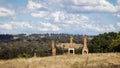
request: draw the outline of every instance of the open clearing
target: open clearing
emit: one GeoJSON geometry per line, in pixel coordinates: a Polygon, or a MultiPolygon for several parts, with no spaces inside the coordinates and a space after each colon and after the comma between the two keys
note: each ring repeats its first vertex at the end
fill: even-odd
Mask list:
{"type": "Polygon", "coordinates": [[[20,58],[8,60],[0,60],[0,68],[120,68],[120,53],[93,53],[95,54],[81,55],[82,54],[78,55],[59,55],[55,56],[43,57],[36,57],[30,58],[24,59],[26,58],[20,58]]]}

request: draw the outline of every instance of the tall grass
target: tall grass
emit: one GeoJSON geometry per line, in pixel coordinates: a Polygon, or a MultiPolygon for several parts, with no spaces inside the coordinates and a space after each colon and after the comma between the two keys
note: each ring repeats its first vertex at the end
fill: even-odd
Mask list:
{"type": "Polygon", "coordinates": [[[96,53],[96,54],[80,55],[59,55],[55,56],[43,57],[39,57],[27,58],[29,59],[25,58],[21,58],[9,60],[0,60],[0,68],[120,68],[120,53],[96,53]]]}

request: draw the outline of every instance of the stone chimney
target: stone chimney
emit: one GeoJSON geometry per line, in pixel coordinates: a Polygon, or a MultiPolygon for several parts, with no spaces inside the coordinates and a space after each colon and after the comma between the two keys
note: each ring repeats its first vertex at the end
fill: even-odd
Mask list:
{"type": "Polygon", "coordinates": [[[75,52],[73,46],[73,38],[74,37],[70,36],[70,47],[68,49],[68,54],[75,54],[75,52]]]}
{"type": "Polygon", "coordinates": [[[52,56],[55,56],[56,54],[56,50],[54,40],[52,40],[52,56]]]}
{"type": "Polygon", "coordinates": [[[73,48],[73,38],[74,37],[70,36],[70,48],[73,48]]]}
{"type": "Polygon", "coordinates": [[[84,36],[84,43],[82,51],[82,54],[88,54],[87,42],[87,36],[84,36]]]}

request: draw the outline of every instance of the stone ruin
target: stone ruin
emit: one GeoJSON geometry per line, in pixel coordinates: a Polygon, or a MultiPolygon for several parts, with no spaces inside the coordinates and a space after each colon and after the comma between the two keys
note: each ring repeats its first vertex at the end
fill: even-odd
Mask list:
{"type": "Polygon", "coordinates": [[[55,44],[54,40],[52,40],[52,56],[55,56],[56,55],[56,51],[55,44]]]}
{"type": "Polygon", "coordinates": [[[83,56],[85,54],[88,54],[87,42],[87,36],[84,36],[84,43],[82,51],[83,56]]]}
{"type": "Polygon", "coordinates": [[[70,47],[68,49],[68,54],[75,54],[75,50],[73,46],[73,38],[74,37],[70,36],[70,47]]]}
{"type": "MultiPolygon", "coordinates": [[[[70,36],[70,45],[68,49],[68,54],[75,54],[75,48],[73,46],[73,38],[74,37],[70,36]]],[[[87,36],[84,36],[84,43],[82,51],[83,56],[84,54],[88,54],[87,41],[87,36]]],[[[52,56],[55,56],[56,55],[56,51],[55,44],[54,40],[52,40],[52,56]]]]}

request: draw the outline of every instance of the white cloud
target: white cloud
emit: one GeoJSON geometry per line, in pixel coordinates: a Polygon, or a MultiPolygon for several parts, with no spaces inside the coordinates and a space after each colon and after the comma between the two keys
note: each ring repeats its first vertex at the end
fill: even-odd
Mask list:
{"type": "Polygon", "coordinates": [[[54,18],[55,23],[56,22],[60,22],[60,18],[61,20],[65,18],[65,17],[63,12],[57,11],[58,12],[53,12],[52,15],[54,18]]]}
{"type": "Polygon", "coordinates": [[[116,24],[118,25],[116,26],[119,26],[120,28],[120,22],[116,24]]]}
{"type": "Polygon", "coordinates": [[[7,23],[3,24],[1,24],[0,27],[0,29],[12,30],[12,25],[7,23]]]}
{"type": "MultiPolygon", "coordinates": [[[[45,32],[55,32],[53,31],[57,32],[61,32],[64,31],[62,32],[70,31],[70,29],[77,32],[78,30],[78,32],[82,30],[84,30],[91,31],[91,30],[97,33],[102,33],[106,32],[115,31],[116,30],[115,26],[111,24],[106,25],[102,25],[91,23],[87,23],[89,22],[80,24],[74,25],[75,24],[67,26],[57,25],[50,23],[46,22],[48,23],[42,22],[37,23],[37,25],[31,23],[25,22],[11,21],[12,22],[0,24],[0,30],[3,34],[5,32],[12,33],[16,32],[19,33],[23,33],[27,31],[30,32],[34,33],[35,31],[35,33],[38,32],[39,34],[40,31],[45,32]]],[[[120,23],[119,23],[116,25],[120,26],[120,23]]]]}
{"type": "Polygon", "coordinates": [[[27,6],[27,8],[31,10],[38,9],[43,7],[41,3],[34,2],[31,0],[29,0],[27,6]]]}
{"type": "MultiPolygon", "coordinates": [[[[21,18],[22,16],[23,18],[22,14],[21,16],[18,15],[14,20],[26,20],[33,19],[34,25],[33,23],[25,22],[13,21],[6,23],[0,24],[0,32],[3,28],[3,30],[7,30],[12,32],[13,31],[18,31],[22,32],[24,31],[38,32],[43,31],[41,32],[60,31],[58,32],[62,31],[67,32],[65,31],[70,31],[72,28],[74,32],[75,32],[86,29],[86,31],[93,30],[93,32],[104,32],[115,31],[116,29],[113,24],[104,25],[102,21],[103,18],[101,18],[100,17],[99,22],[102,22],[100,26],[97,21],[95,24],[92,24],[91,22],[95,16],[99,15],[101,15],[93,12],[106,12],[115,13],[119,18],[120,16],[120,0],[118,0],[118,4],[119,5],[115,6],[108,2],[108,0],[41,0],[28,0],[28,3],[26,7],[27,9],[24,11],[27,13],[23,13],[24,15],[25,14],[26,19],[21,18]],[[32,17],[27,18],[27,16],[29,13],[32,17]],[[90,16],[93,15],[88,13],[88,12],[92,12],[94,17],[90,16]],[[19,17],[20,17],[20,19],[18,19],[19,17]],[[40,2],[37,2],[38,1],[40,2]],[[92,18],[89,18],[90,17],[92,18]]],[[[7,16],[14,15],[15,13],[14,11],[9,9],[3,8],[1,9],[0,7],[0,16],[7,16]]],[[[117,26],[120,26],[119,22],[118,24],[117,22],[117,26]]]]}
{"type": "Polygon", "coordinates": [[[115,13],[117,14],[113,14],[116,16],[120,18],[120,13],[115,13]]]}
{"type": "Polygon", "coordinates": [[[120,0],[117,0],[117,2],[120,6],[120,0]]]}
{"type": "Polygon", "coordinates": [[[57,12],[53,12],[51,16],[53,17],[54,22],[59,22],[63,24],[78,24],[83,23],[89,20],[89,18],[88,17],[83,15],[77,14],[68,13],[60,11],[55,11],[57,12]]]}
{"type": "Polygon", "coordinates": [[[45,0],[45,1],[47,5],[51,5],[58,4],[64,1],[65,0],[45,0]]]}
{"type": "MultiPolygon", "coordinates": [[[[46,6],[52,8],[49,6],[53,5],[55,6],[56,3],[56,7],[57,6],[61,9],[65,10],[66,11],[79,12],[83,11],[90,12],[94,11],[95,12],[116,12],[117,11],[115,6],[110,3],[108,2],[110,1],[104,0],[58,0],[56,1],[52,0],[48,1],[49,0],[45,1],[48,3],[46,3],[48,6],[46,6]]],[[[54,11],[54,8],[53,9],[54,11]]]]}
{"type": "Polygon", "coordinates": [[[97,0],[93,0],[89,1],[90,0],[73,0],[71,1],[75,3],[73,4],[80,5],[95,5],[99,4],[97,0]]]}
{"type": "Polygon", "coordinates": [[[37,12],[31,13],[31,16],[34,17],[39,17],[43,18],[47,20],[52,20],[50,21],[56,22],[60,24],[68,24],[69,25],[74,24],[78,24],[83,23],[88,21],[90,19],[88,17],[83,15],[77,14],[68,13],[63,11],[56,11],[49,13],[51,12],[45,11],[41,11],[37,12]]]}
{"type": "MultiPolygon", "coordinates": [[[[48,11],[52,11],[52,12],[57,10],[58,11],[63,10],[68,12],[72,12],[70,13],[75,12],[113,12],[111,13],[116,12],[117,12],[117,10],[115,6],[110,3],[106,0],[55,0],[57,1],[51,0],[46,0],[42,2],[35,2],[31,0],[29,0],[28,3],[27,7],[29,8],[27,9],[37,9],[44,8],[48,11]]],[[[37,10],[35,11],[39,11],[41,10],[37,10]]]]}
{"type": "Polygon", "coordinates": [[[23,33],[27,31],[28,32],[34,32],[32,33],[37,32],[39,33],[41,30],[42,32],[49,31],[50,32],[55,31],[59,31],[62,29],[56,25],[49,23],[43,23],[45,22],[40,23],[37,25],[31,23],[25,22],[15,21],[11,21],[11,22],[0,24],[0,31],[3,33],[7,33],[5,32],[12,33],[23,33]]]}
{"type": "Polygon", "coordinates": [[[10,21],[12,22],[0,24],[0,28],[7,30],[13,30],[20,29],[33,28],[33,26],[26,22],[22,22],[10,21]]]}
{"type": "Polygon", "coordinates": [[[115,7],[116,6],[114,6],[106,0],[72,0],[72,1],[74,5],[73,5],[69,8],[72,9],[74,11],[90,11],[103,12],[116,12],[117,11],[115,7]]]}
{"type": "Polygon", "coordinates": [[[5,16],[10,16],[15,15],[15,11],[13,10],[1,7],[0,8],[0,17],[5,16]]]}
{"type": "Polygon", "coordinates": [[[117,5],[116,6],[117,12],[113,14],[120,18],[120,0],[117,0],[117,5]]]}
{"type": "Polygon", "coordinates": [[[84,24],[82,27],[82,28],[90,30],[93,30],[97,32],[103,32],[101,33],[106,32],[115,31],[117,29],[114,27],[115,26],[111,24],[107,25],[103,25],[91,24],[84,24]]]}
{"type": "Polygon", "coordinates": [[[61,28],[53,24],[49,23],[41,23],[40,26],[42,27],[37,27],[40,29],[38,30],[45,31],[57,31],[61,30],[61,28]]]}
{"type": "Polygon", "coordinates": [[[46,11],[41,11],[32,13],[31,12],[31,16],[34,17],[44,17],[48,15],[48,12],[46,11]]]}
{"type": "Polygon", "coordinates": [[[26,22],[11,22],[11,25],[16,28],[24,28],[22,29],[27,28],[32,28],[34,27],[30,24],[26,22]]]}

